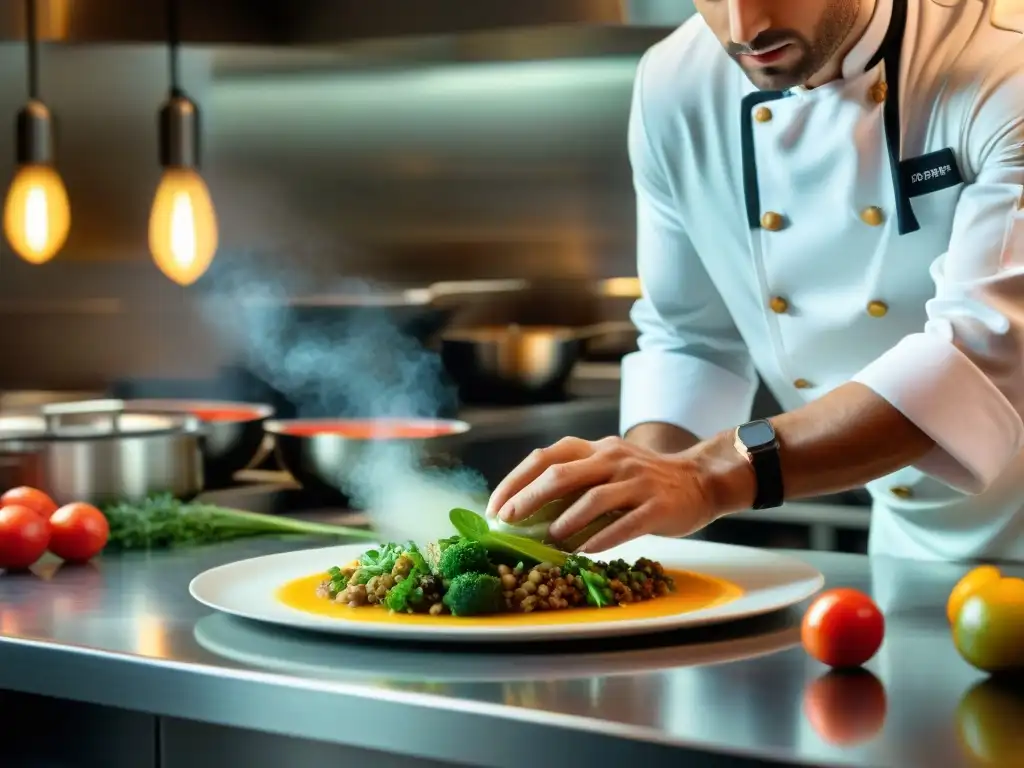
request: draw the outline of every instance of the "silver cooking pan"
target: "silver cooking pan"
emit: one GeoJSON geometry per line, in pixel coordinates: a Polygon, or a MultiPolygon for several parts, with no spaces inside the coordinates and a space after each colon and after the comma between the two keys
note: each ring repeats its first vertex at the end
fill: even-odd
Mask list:
{"type": "Polygon", "coordinates": [[[203,424],[202,450],[204,461],[204,491],[232,487],[236,472],[259,463],[272,450],[272,446],[264,447],[264,421],[274,415],[273,407],[265,404],[212,400],[163,399],[137,399],[124,401],[124,411],[132,413],[194,416],[203,424]]]}
{"type": "Polygon", "coordinates": [[[529,287],[528,281],[517,279],[497,279],[436,282],[428,286],[389,291],[370,290],[362,291],[339,290],[328,294],[281,297],[249,298],[243,295],[238,296],[250,322],[265,322],[282,334],[281,344],[287,344],[290,337],[297,343],[312,338],[342,338],[346,332],[359,324],[378,329],[382,320],[402,333],[426,344],[449,324],[456,312],[475,302],[487,301],[501,295],[521,292],[529,287]]]}
{"type": "Polygon", "coordinates": [[[448,331],[442,337],[442,359],[446,370],[458,386],[461,401],[471,404],[533,402],[545,402],[564,398],[573,369],[590,342],[631,329],[631,323],[609,322],[580,327],[564,326],[528,326],[522,325],[490,326],[448,331]]]}
{"type": "Polygon", "coordinates": [[[279,464],[305,489],[313,492],[348,493],[352,475],[369,460],[384,462],[391,458],[401,467],[407,459],[425,466],[445,466],[456,460],[470,427],[468,423],[459,420],[439,419],[316,419],[268,420],[264,426],[268,434],[273,436],[279,464]],[[410,429],[421,434],[410,436],[410,429]]]}
{"type": "Polygon", "coordinates": [[[59,504],[81,501],[97,504],[121,501],[139,501],[154,493],[169,492],[178,498],[189,499],[203,491],[202,422],[191,415],[127,413],[124,402],[117,400],[96,400],[45,405],[37,415],[0,415],[0,460],[8,485],[33,485],[46,492],[59,504]]]}

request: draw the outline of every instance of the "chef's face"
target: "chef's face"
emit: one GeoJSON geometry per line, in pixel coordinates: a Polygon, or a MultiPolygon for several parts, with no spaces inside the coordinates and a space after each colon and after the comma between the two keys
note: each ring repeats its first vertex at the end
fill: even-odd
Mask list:
{"type": "Polygon", "coordinates": [[[835,64],[833,60],[841,49],[857,21],[861,0],[695,0],[696,7],[728,52],[758,88],[768,90],[781,90],[807,83],[818,73],[835,64]]]}

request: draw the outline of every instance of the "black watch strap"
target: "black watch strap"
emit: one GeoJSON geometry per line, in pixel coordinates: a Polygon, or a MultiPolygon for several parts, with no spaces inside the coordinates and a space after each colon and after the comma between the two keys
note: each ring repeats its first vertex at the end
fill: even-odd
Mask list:
{"type": "Polygon", "coordinates": [[[756,510],[780,507],[784,501],[784,491],[780,455],[778,442],[772,446],[749,453],[749,458],[755,475],[756,491],[752,508],[756,510]]]}

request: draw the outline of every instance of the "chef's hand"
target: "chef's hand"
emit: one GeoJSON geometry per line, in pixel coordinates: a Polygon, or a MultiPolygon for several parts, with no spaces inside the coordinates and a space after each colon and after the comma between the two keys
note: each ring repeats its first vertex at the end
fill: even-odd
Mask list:
{"type": "Polygon", "coordinates": [[[666,455],[630,443],[615,436],[593,442],[567,437],[548,448],[536,450],[503,480],[492,494],[487,512],[513,524],[529,517],[547,503],[560,499],[578,497],[550,527],[550,536],[557,540],[565,540],[602,515],[618,518],[583,544],[579,551],[590,552],[602,551],[642,535],[685,536],[702,528],[716,518],[716,506],[704,468],[692,452],[666,455]]]}

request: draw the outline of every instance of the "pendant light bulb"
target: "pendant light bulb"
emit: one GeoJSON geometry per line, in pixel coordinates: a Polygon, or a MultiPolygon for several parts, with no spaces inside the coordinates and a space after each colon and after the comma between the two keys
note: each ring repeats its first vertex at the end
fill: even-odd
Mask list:
{"type": "Polygon", "coordinates": [[[26,0],[28,101],[16,116],[16,171],[9,188],[4,205],[3,226],[6,238],[17,255],[27,262],[38,265],[48,262],[61,250],[67,240],[71,223],[70,203],[63,180],[54,166],[53,127],[51,112],[39,97],[39,60],[36,12],[36,0],[26,0]]]}
{"type": "Polygon", "coordinates": [[[198,171],[199,159],[199,109],[179,86],[179,45],[178,0],[166,0],[170,81],[170,94],[159,113],[159,136],[160,164],[163,170],[154,198],[149,221],[149,247],[155,263],[168,278],[182,286],[192,285],[208,270],[218,247],[218,227],[213,204],[208,188],[198,171]]]}
{"type": "Polygon", "coordinates": [[[44,164],[22,165],[17,171],[9,188],[4,207],[4,228],[7,239],[14,251],[25,261],[37,265],[47,262],[57,254],[63,246],[69,233],[71,220],[69,198],[59,173],[51,166],[44,164]]]}
{"type": "Polygon", "coordinates": [[[212,200],[206,185],[201,176],[193,169],[182,167],[171,167],[165,169],[155,195],[149,222],[149,246],[156,265],[170,279],[182,286],[191,285],[207,271],[215,255],[218,243],[218,228],[212,200]]]}

